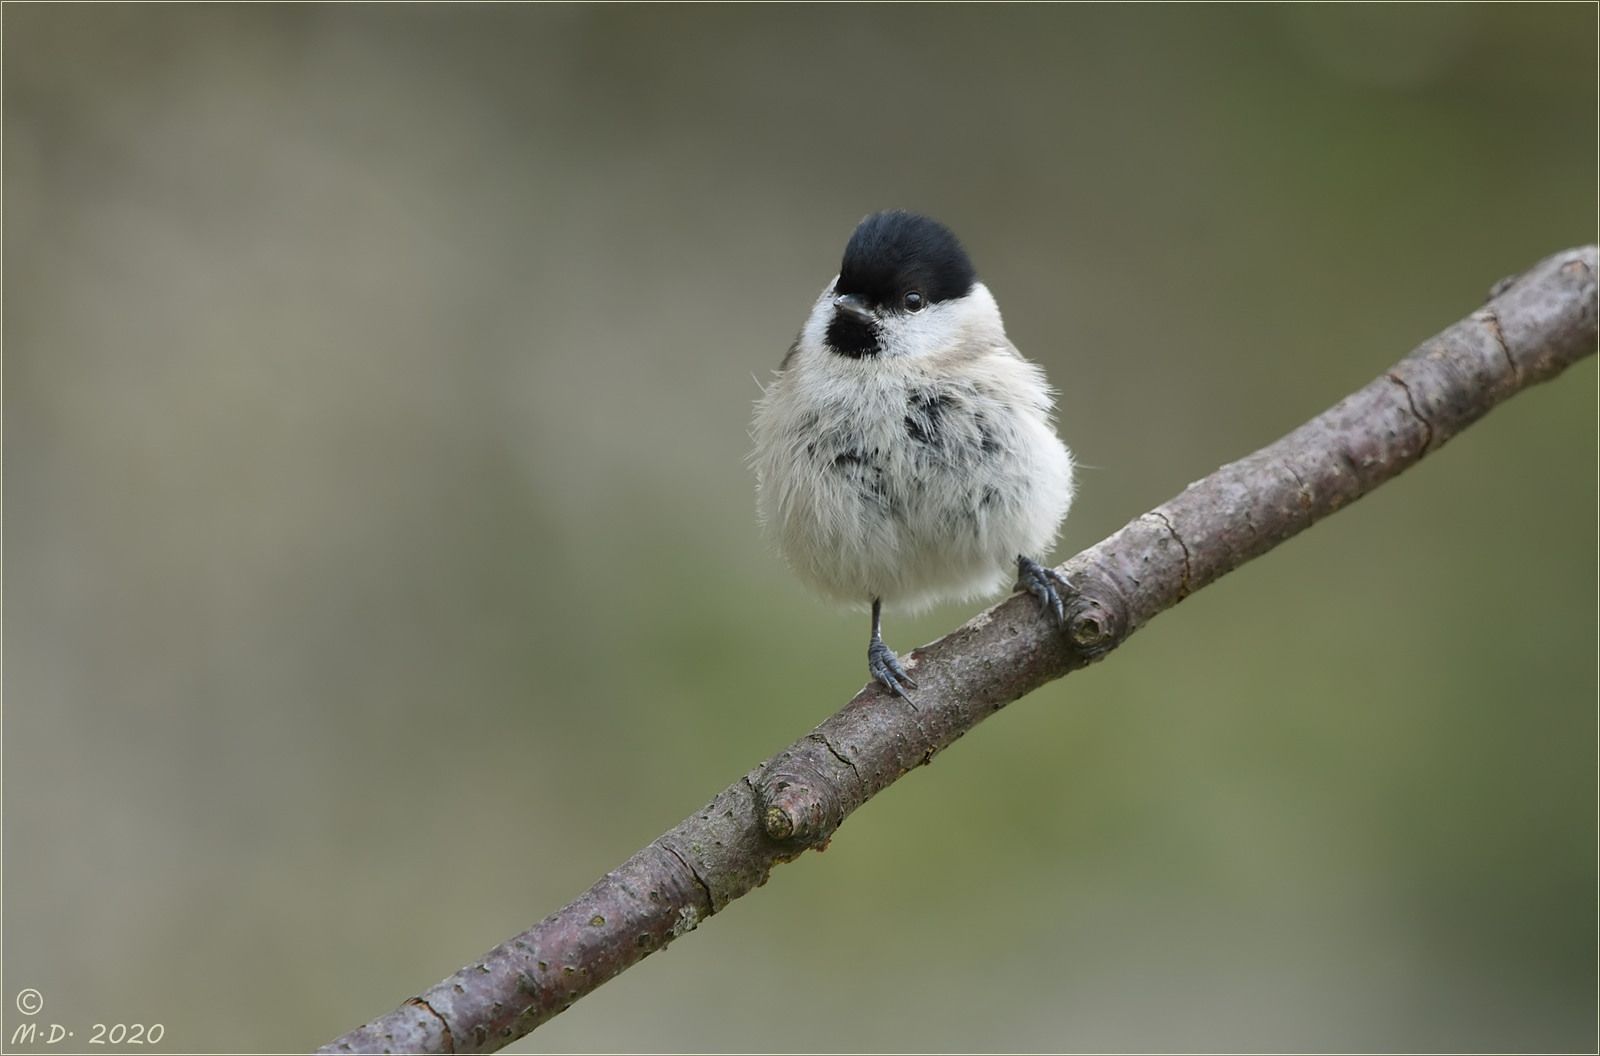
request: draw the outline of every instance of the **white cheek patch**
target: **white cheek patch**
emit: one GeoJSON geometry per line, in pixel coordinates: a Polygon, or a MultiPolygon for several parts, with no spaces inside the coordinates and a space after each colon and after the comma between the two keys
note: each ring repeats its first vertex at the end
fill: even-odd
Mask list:
{"type": "Polygon", "coordinates": [[[802,329],[801,336],[801,346],[820,350],[825,344],[826,332],[834,310],[832,305],[837,279],[837,275],[822,291],[814,305],[802,329]]]}
{"type": "Polygon", "coordinates": [[[993,297],[982,283],[975,283],[973,289],[963,297],[931,304],[921,312],[891,316],[884,326],[882,341],[885,357],[905,356],[910,357],[945,355],[967,351],[980,352],[1005,342],[1003,323],[993,297]]]}
{"type": "Polygon", "coordinates": [[[888,357],[914,357],[934,354],[962,340],[965,330],[959,312],[950,301],[930,305],[919,313],[891,316],[885,320],[880,339],[883,356],[888,357]]]}

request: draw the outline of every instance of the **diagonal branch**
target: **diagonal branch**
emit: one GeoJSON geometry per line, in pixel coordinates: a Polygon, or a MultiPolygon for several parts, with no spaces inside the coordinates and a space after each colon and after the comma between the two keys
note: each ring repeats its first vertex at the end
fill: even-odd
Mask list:
{"type": "Polygon", "coordinates": [[[1039,686],[1101,658],[1160,612],[1402,472],[1517,391],[1555,375],[1596,350],[1596,249],[1592,246],[1552,255],[1523,275],[1496,285],[1491,302],[1420,346],[1383,375],[1278,441],[1213,473],[1062,566],[1080,592],[1071,603],[1065,635],[1040,618],[1032,598],[1014,595],[907,658],[920,688],[911,703],[870,686],[810,733],[723,791],[712,802],[608,874],[575,901],[394,1011],[330,1043],[320,1052],[490,1052],[507,1045],[766,880],[772,867],[825,842],[851,812],[914,767],[924,764],[984,718],[1039,686]]]}

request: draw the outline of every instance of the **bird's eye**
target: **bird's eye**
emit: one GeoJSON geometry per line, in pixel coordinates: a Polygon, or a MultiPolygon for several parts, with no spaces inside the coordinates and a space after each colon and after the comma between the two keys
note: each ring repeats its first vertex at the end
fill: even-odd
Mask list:
{"type": "Polygon", "coordinates": [[[925,307],[925,300],[922,294],[916,291],[911,291],[904,296],[903,303],[907,311],[912,312],[918,312],[925,307]]]}

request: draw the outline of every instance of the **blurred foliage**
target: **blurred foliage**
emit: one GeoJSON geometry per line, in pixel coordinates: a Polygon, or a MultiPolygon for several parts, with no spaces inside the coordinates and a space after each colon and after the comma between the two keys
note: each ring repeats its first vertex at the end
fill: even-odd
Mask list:
{"type": "MultiPolygon", "coordinates": [[[[837,615],[805,596],[757,537],[746,456],[749,406],[864,213],[895,205],[936,214],[962,235],[1022,347],[1060,388],[1060,430],[1086,467],[1061,557],[1336,401],[1479,303],[1493,281],[1596,234],[1596,15],[1593,6],[24,6],[5,10],[5,973],[63,1023],[162,1021],[181,1050],[306,1049],[382,1012],[553,909],[844,701],[862,682],[865,617],[837,615]]],[[[518,1049],[1592,1050],[1595,1040],[1596,375],[1592,361],[1504,407],[1408,476],[1166,614],[1106,662],[1022,701],[857,814],[829,847],[555,1020],[518,1049]]],[[[938,636],[973,611],[952,607],[885,629],[900,650],[938,636]]]]}

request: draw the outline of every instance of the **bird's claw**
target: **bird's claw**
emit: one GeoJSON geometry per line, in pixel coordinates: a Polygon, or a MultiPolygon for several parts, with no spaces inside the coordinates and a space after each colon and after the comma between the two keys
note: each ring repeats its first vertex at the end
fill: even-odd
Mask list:
{"type": "Polygon", "coordinates": [[[875,639],[869,644],[868,655],[869,675],[888,689],[906,700],[910,699],[902,685],[908,686],[913,689],[918,688],[916,683],[910,676],[894,652],[885,645],[881,639],[875,639]]]}
{"type": "Polygon", "coordinates": [[[1065,601],[1063,595],[1077,594],[1077,589],[1066,576],[1054,568],[1045,566],[1023,555],[1018,555],[1018,588],[1026,591],[1039,599],[1042,612],[1052,612],[1058,624],[1065,622],[1065,601]]]}

